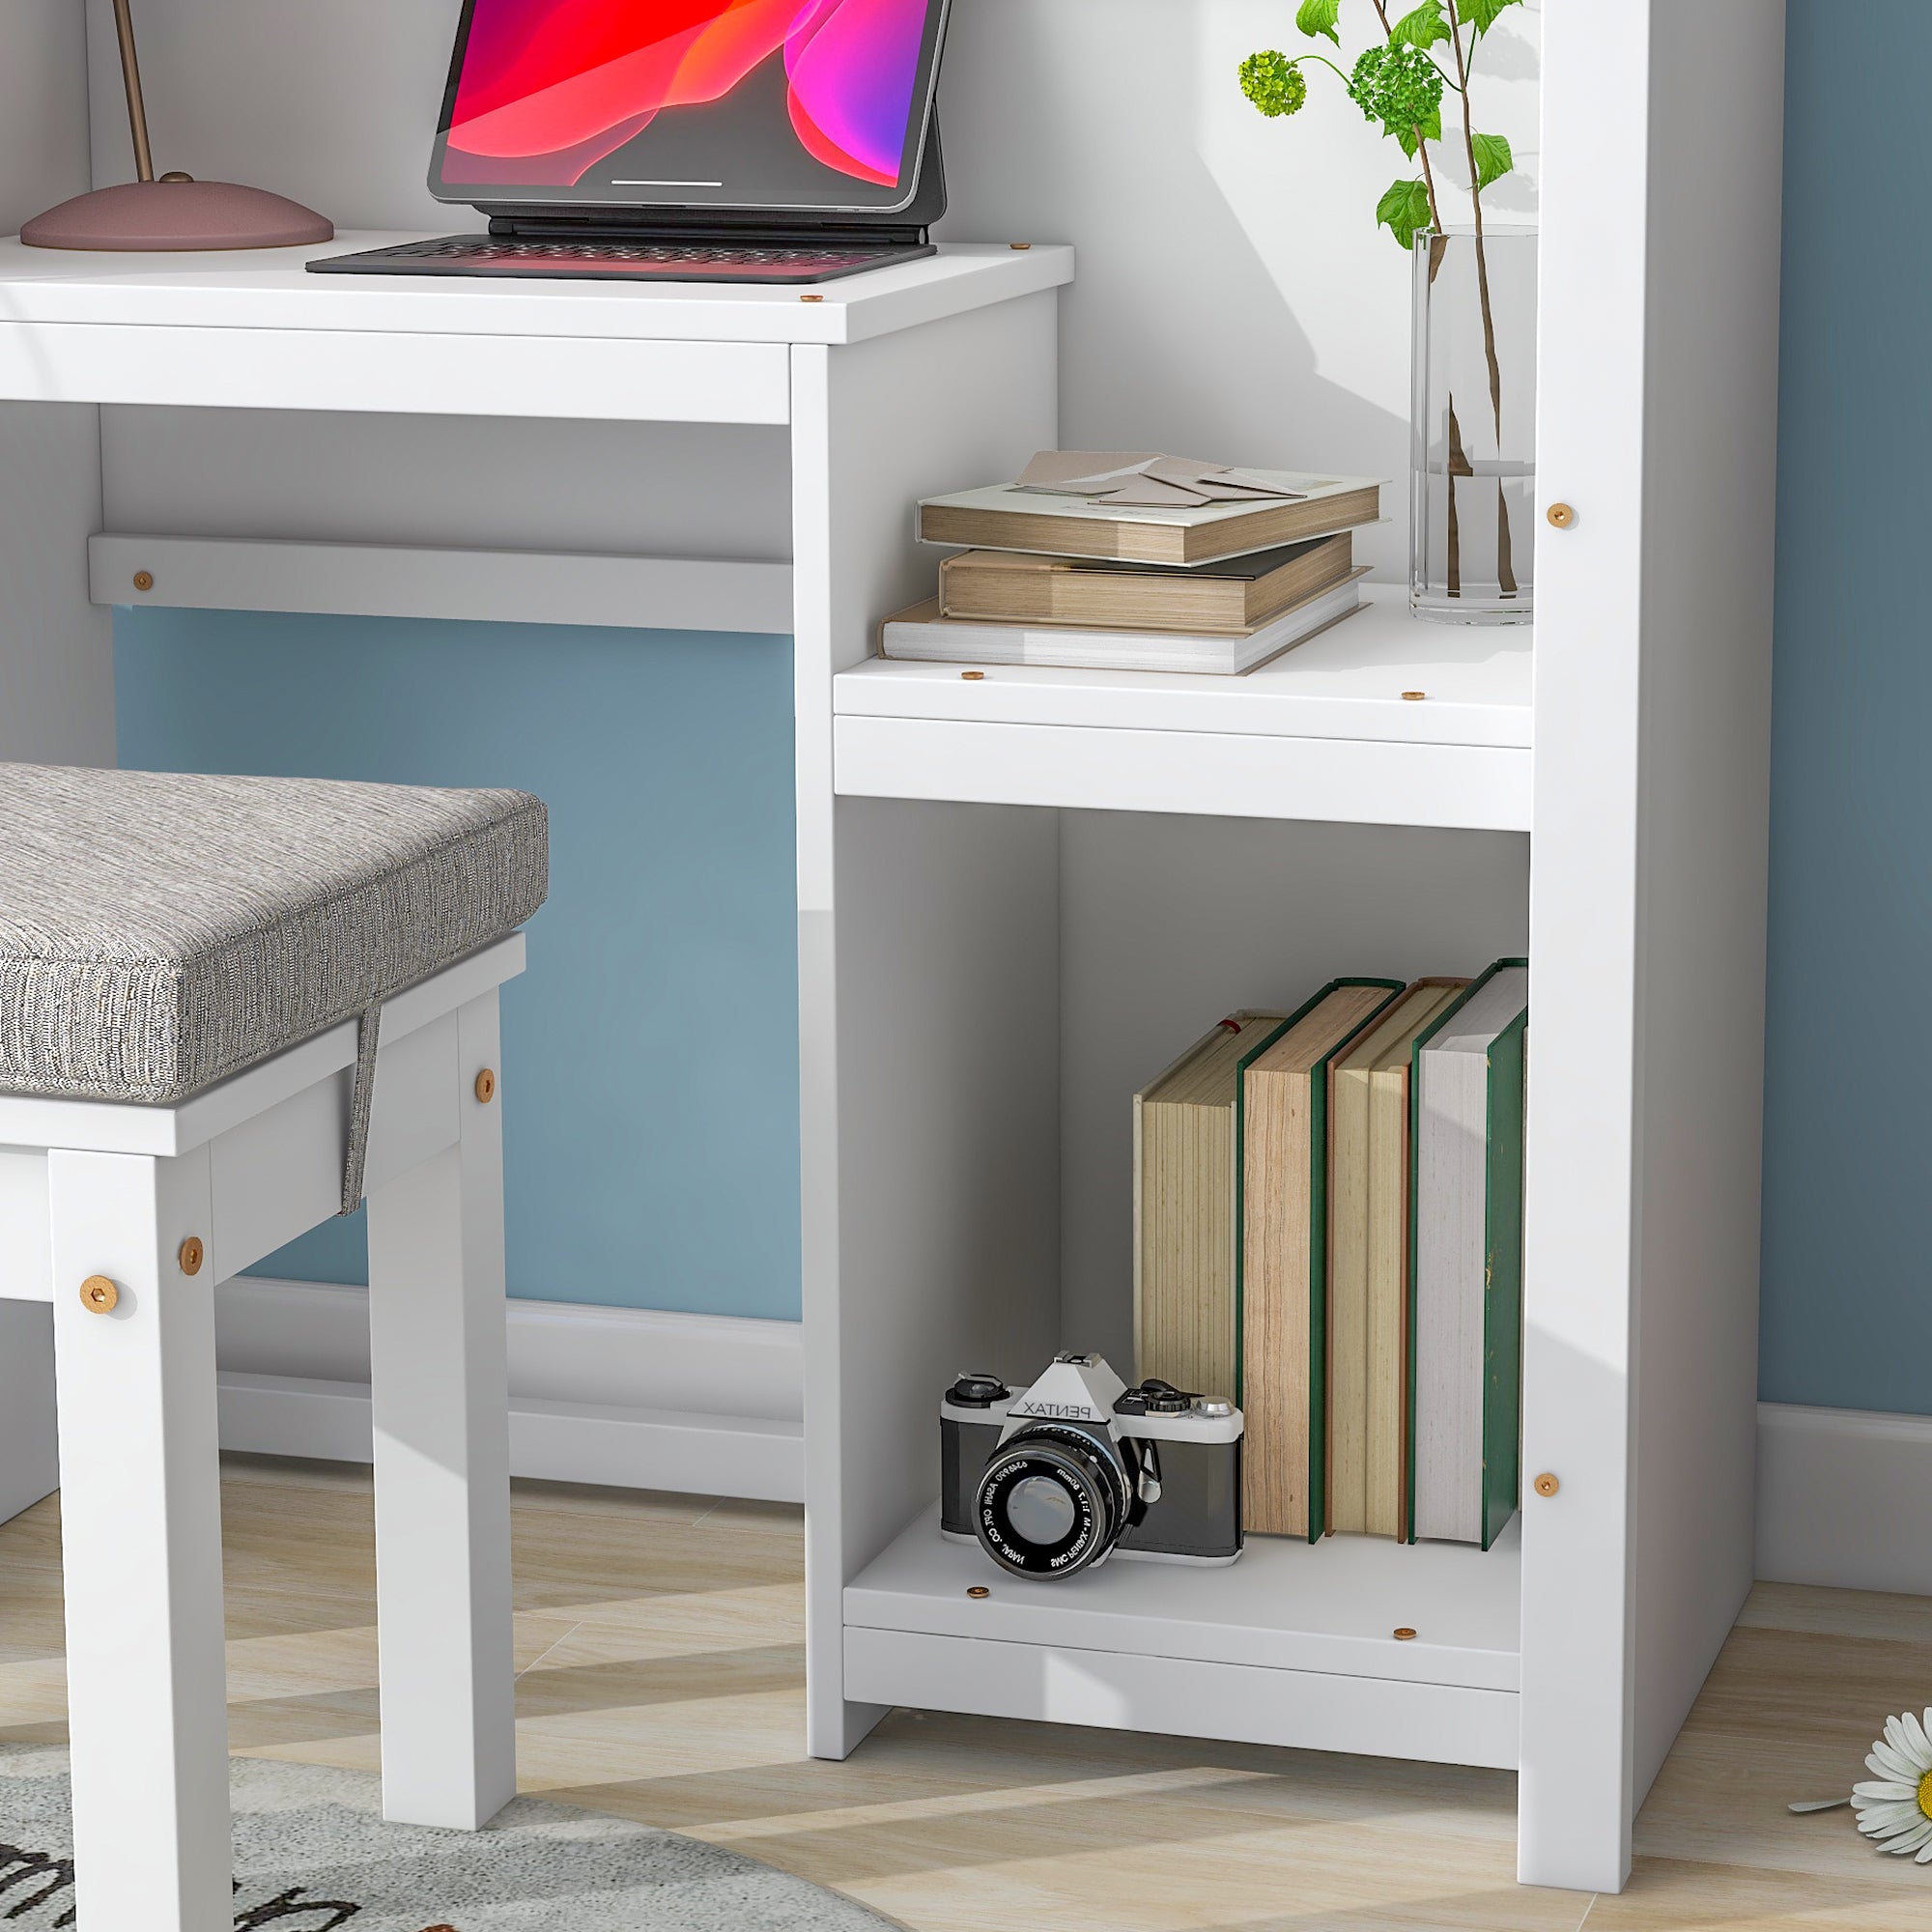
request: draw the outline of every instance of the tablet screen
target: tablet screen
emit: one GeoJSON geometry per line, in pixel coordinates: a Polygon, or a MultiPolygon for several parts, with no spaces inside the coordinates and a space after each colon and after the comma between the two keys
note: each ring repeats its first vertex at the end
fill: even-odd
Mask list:
{"type": "Polygon", "coordinates": [[[469,202],[894,211],[913,199],[947,0],[466,0],[429,185],[440,198],[469,202]]]}

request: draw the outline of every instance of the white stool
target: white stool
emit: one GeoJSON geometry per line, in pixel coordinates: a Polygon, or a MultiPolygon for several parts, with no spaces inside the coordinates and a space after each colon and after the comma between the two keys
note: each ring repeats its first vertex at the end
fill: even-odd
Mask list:
{"type": "Polygon", "coordinates": [[[213,1286],[368,1194],[384,1804],[389,1819],[469,1830],[482,1824],[515,1793],[497,985],[523,969],[521,924],[545,895],[543,808],[523,795],[0,767],[0,1296],[53,1302],[78,1922],[118,1932],[225,1932],[233,1923],[213,1286]]]}

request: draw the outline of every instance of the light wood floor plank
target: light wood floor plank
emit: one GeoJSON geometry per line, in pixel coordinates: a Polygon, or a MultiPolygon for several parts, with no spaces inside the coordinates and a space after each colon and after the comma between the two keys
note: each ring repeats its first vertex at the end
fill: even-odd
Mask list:
{"type": "MultiPolygon", "coordinates": [[[[1932,1602],[1759,1585],[1637,1823],[1635,1878],[1620,1898],[1528,1889],[1514,1885],[1515,1779],[1504,1774],[907,1712],[894,1713],[845,1765],[803,1757],[803,1615],[801,1515],[785,1506],[520,1483],[514,1506],[520,1759],[525,1789],[708,1838],[854,1894],[919,1932],[1932,1932],[1932,1872],[1882,1858],[1859,1837],[1846,1811],[1794,1819],[1786,1802],[1845,1791],[1888,1711],[1932,1701],[1932,1602]]],[[[375,1770],[378,1760],[372,1515],[366,1470],[231,1458],[224,1484],[231,1726],[237,1751],[375,1770]]],[[[0,1739],[56,1741],[65,1735],[57,1498],[0,1527],[0,1739]]]]}

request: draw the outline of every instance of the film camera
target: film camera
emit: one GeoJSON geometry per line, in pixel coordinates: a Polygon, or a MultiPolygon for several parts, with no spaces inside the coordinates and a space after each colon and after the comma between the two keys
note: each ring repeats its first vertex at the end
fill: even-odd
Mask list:
{"type": "Polygon", "coordinates": [[[978,1542],[1000,1567],[1020,1576],[1057,1579],[1094,1567],[1110,1556],[1212,1565],[1232,1563],[1241,1551],[1239,1465],[1243,1417],[1231,1401],[1186,1393],[1155,1378],[1129,1389],[1098,1354],[1063,1353],[1031,1387],[1014,1391],[995,1375],[962,1374],[942,1400],[943,1532],[954,1540],[978,1542]]]}

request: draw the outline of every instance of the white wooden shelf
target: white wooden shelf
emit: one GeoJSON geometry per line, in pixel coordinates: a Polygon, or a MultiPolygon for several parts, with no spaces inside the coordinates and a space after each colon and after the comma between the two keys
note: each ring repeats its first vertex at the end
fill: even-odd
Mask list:
{"type": "Polygon", "coordinates": [[[841,794],[1523,830],[1530,826],[1532,652],[1529,628],[1444,626],[1411,618],[1400,588],[1373,585],[1359,613],[1258,669],[1240,677],[987,666],[982,678],[962,678],[961,667],[872,658],[835,677],[835,783],[841,794]]]}
{"type": "Polygon", "coordinates": [[[1312,1546],[1281,1538],[1255,1538],[1227,1569],[1114,1560],[1093,1574],[1051,1583],[1000,1574],[978,1548],[943,1539],[931,1511],[916,1520],[844,1590],[847,1668],[865,1682],[855,1693],[883,1702],[943,1707],[954,1683],[962,1709],[983,1709],[988,1681],[1004,1686],[1005,1715],[1071,1721],[1109,1722],[1099,1710],[1071,1717],[1101,1684],[1144,1723],[1148,1705],[1158,1711],[1163,1682],[1191,1686],[1192,1705],[1182,1730],[1259,1742],[1515,1766],[1521,1566],[1518,1524],[1487,1553],[1472,1547],[1338,1535],[1312,1546]],[[1396,1640],[1396,1628],[1415,1628],[1414,1640],[1396,1640]],[[985,1599],[968,1598],[973,1585],[989,1586],[985,1599]]]}

